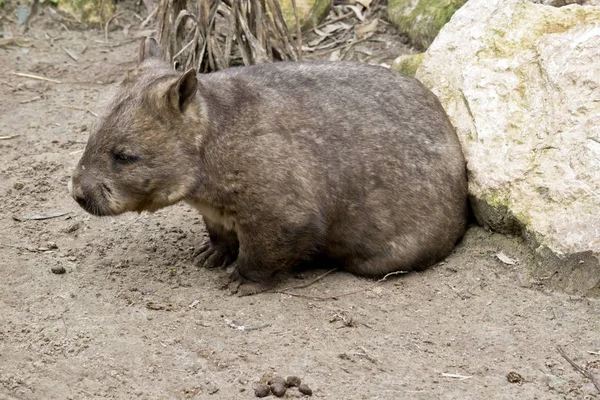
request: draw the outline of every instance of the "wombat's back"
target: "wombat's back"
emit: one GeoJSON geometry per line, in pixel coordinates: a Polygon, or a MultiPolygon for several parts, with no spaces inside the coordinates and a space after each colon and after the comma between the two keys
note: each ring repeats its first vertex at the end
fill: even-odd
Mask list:
{"type": "Polygon", "coordinates": [[[342,62],[281,62],[241,68],[231,68],[218,73],[203,76],[202,81],[210,91],[210,96],[220,100],[220,107],[226,106],[227,113],[216,112],[215,117],[226,124],[251,119],[258,127],[246,125],[246,130],[255,131],[264,128],[268,130],[279,130],[285,135],[303,137],[315,135],[322,141],[330,141],[332,145],[322,150],[339,150],[339,146],[349,149],[354,148],[369,151],[383,146],[392,152],[400,146],[424,152],[438,152],[451,146],[462,159],[458,138],[437,98],[417,80],[388,69],[356,63],[342,62]]]}

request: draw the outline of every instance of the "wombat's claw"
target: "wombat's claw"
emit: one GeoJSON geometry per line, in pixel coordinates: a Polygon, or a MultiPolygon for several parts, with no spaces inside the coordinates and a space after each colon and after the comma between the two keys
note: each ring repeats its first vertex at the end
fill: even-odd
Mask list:
{"type": "Polygon", "coordinates": [[[229,255],[218,247],[210,243],[205,243],[196,251],[194,259],[194,264],[199,267],[203,267],[209,269],[213,269],[219,267],[225,267],[231,263],[229,255]]]}
{"type": "Polygon", "coordinates": [[[225,290],[229,290],[231,295],[236,295],[240,297],[247,296],[260,293],[266,291],[269,287],[269,285],[263,283],[255,282],[246,279],[239,275],[236,268],[228,277],[227,281],[221,288],[225,290]]]}
{"type": "Polygon", "coordinates": [[[204,263],[210,254],[211,247],[209,243],[208,242],[203,244],[195,251],[193,255],[194,259],[194,264],[198,266],[203,266],[204,263]]]}

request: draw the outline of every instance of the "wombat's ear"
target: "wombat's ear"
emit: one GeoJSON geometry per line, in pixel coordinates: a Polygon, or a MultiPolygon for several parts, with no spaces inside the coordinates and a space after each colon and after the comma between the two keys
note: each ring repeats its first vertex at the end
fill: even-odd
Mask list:
{"type": "Polygon", "coordinates": [[[138,64],[142,63],[145,60],[149,58],[157,58],[162,59],[162,51],[158,42],[155,38],[149,37],[145,37],[141,43],[138,56],[138,64]]]}
{"type": "Polygon", "coordinates": [[[185,72],[168,90],[168,97],[172,106],[178,108],[181,112],[185,111],[194,98],[198,88],[198,84],[196,72],[193,68],[185,72]]]}

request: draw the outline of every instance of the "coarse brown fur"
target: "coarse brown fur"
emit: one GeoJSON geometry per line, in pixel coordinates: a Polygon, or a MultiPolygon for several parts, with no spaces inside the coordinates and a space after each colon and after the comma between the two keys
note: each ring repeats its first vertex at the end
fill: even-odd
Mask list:
{"type": "Polygon", "coordinates": [[[203,215],[210,239],[200,250],[198,262],[209,267],[233,265],[239,294],[252,294],[268,287],[275,273],[317,256],[335,260],[346,270],[365,276],[380,276],[395,270],[420,270],[448,255],[464,233],[467,215],[467,190],[465,162],[455,131],[435,95],[416,80],[384,68],[353,63],[308,62],[276,63],[230,69],[206,75],[176,72],[161,60],[155,41],[147,39],[140,49],[140,65],[123,83],[89,141],[71,181],[71,193],[83,208],[94,215],[115,215],[128,211],[153,211],[184,200],[203,215]]]}

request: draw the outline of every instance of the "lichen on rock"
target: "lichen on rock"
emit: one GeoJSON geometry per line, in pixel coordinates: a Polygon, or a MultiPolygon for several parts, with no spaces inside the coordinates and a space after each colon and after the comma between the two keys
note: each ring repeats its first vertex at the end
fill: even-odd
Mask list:
{"type": "Polygon", "coordinates": [[[102,24],[108,20],[114,14],[114,0],[58,0],[58,9],[70,15],[79,21],[93,24],[97,23],[102,24]]]}
{"type": "MultiPolygon", "coordinates": [[[[328,13],[330,8],[331,0],[295,0],[296,5],[298,12],[298,16],[302,30],[310,29],[318,25],[328,13]]],[[[290,31],[295,32],[296,22],[292,0],[280,0],[279,2],[284,19],[290,31]]]]}
{"type": "Polygon", "coordinates": [[[414,54],[402,55],[395,59],[392,64],[391,68],[395,70],[408,76],[414,77],[419,66],[423,59],[424,53],[418,53],[414,54]]]}
{"type": "Polygon", "coordinates": [[[457,9],[458,9],[464,4],[466,0],[389,0],[387,12],[388,18],[402,34],[406,34],[415,47],[422,49],[426,49],[436,37],[440,30],[450,19],[457,9]]]}

